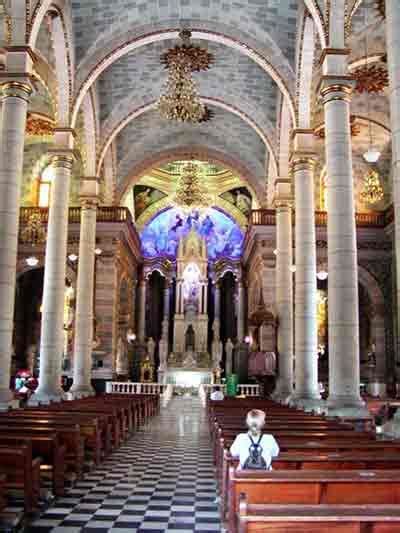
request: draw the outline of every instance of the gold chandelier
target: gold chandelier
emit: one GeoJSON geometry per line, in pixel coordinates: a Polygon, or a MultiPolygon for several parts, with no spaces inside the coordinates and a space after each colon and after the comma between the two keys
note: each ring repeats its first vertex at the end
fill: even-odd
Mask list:
{"type": "Polygon", "coordinates": [[[34,210],[29,216],[26,225],[20,232],[20,242],[33,245],[44,243],[46,239],[46,232],[42,222],[41,214],[39,210],[34,210]]]}
{"type": "Polygon", "coordinates": [[[213,60],[213,56],[205,49],[195,46],[190,43],[191,33],[189,30],[182,30],[179,35],[183,43],[170,49],[161,56],[161,61],[168,70],[168,78],[164,90],[158,101],[157,106],[161,116],[167,119],[182,122],[198,123],[209,119],[211,115],[207,111],[206,106],[202,103],[198,94],[196,84],[192,77],[192,72],[198,72],[209,68],[213,60]]]}
{"type": "Polygon", "coordinates": [[[379,179],[379,175],[376,171],[371,170],[364,179],[364,184],[363,189],[360,193],[360,196],[363,201],[368,204],[375,204],[383,199],[384,193],[382,186],[379,179]]]}
{"type": "Polygon", "coordinates": [[[207,207],[209,204],[209,198],[201,182],[197,165],[190,162],[183,166],[181,175],[178,182],[175,194],[175,202],[178,206],[191,209],[192,208],[207,207]]]}

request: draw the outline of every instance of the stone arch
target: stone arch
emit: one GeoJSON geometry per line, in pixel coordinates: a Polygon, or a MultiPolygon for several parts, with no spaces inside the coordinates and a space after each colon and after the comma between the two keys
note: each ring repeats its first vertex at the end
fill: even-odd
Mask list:
{"type": "Polygon", "coordinates": [[[31,21],[35,21],[35,23],[30,25],[30,31],[27,37],[27,43],[34,49],[41,26],[44,22],[46,14],[51,11],[51,34],[54,52],[55,62],[55,75],[57,87],[57,125],[61,127],[68,127],[70,124],[70,118],[73,96],[75,68],[73,54],[73,36],[70,17],[68,0],[53,0],[50,2],[38,0],[34,9],[31,21]]]}
{"type": "Polygon", "coordinates": [[[263,198],[264,191],[262,185],[259,181],[240,160],[235,158],[228,154],[210,148],[202,145],[196,145],[192,145],[182,146],[173,150],[169,149],[153,154],[152,156],[141,161],[131,169],[128,175],[125,179],[119,186],[117,192],[117,202],[120,203],[123,199],[130,185],[139,181],[150,169],[175,160],[184,159],[197,159],[203,161],[213,161],[220,164],[237,173],[245,181],[249,182],[254,190],[259,201],[263,198]]]}
{"type": "Polygon", "coordinates": [[[320,6],[316,0],[304,0],[304,3],[309,13],[310,14],[315,25],[316,30],[319,37],[320,43],[322,49],[327,47],[327,41],[326,36],[327,32],[323,14],[322,14],[320,6]]]}
{"type": "Polygon", "coordinates": [[[85,171],[87,176],[91,177],[100,175],[100,173],[96,174],[96,153],[98,133],[98,128],[95,98],[92,89],[86,94],[82,106],[84,118],[84,126],[85,124],[84,132],[86,153],[85,154],[85,171]]]}
{"type": "Polygon", "coordinates": [[[314,24],[310,17],[304,16],[303,22],[301,47],[299,51],[298,63],[297,82],[297,100],[298,122],[298,128],[310,129],[311,115],[312,82],[315,46],[314,24]]]}
{"type": "MultiPolygon", "coordinates": [[[[373,306],[374,314],[371,318],[371,331],[376,347],[377,372],[382,380],[384,380],[386,372],[386,348],[385,325],[385,302],[381,287],[379,285],[375,277],[362,265],[358,264],[358,282],[363,286],[369,297],[373,306]]],[[[326,261],[318,262],[318,270],[322,269],[328,271],[328,266],[326,261]]]]}
{"type": "Polygon", "coordinates": [[[345,48],[345,42],[346,6],[347,0],[334,0],[328,4],[328,20],[329,42],[327,43],[327,47],[341,49],[345,48]]]}
{"type": "MultiPolygon", "coordinates": [[[[197,20],[189,20],[184,23],[191,27],[193,38],[213,41],[236,49],[253,60],[273,79],[288,102],[292,117],[295,123],[295,110],[293,90],[295,81],[293,71],[287,60],[271,38],[265,46],[247,36],[215,21],[204,22],[197,20]]],[[[117,35],[114,34],[109,42],[104,43],[105,51],[101,58],[96,57],[97,48],[91,49],[80,64],[77,74],[77,89],[72,118],[72,128],[74,125],[84,96],[89,88],[105,69],[119,58],[135,49],[158,40],[176,39],[180,30],[181,20],[156,23],[149,27],[139,28],[136,33],[132,32],[132,28],[128,31],[117,35]]]]}
{"type": "MultiPolygon", "coordinates": [[[[151,110],[155,109],[156,102],[154,101],[142,106],[131,110],[117,121],[117,118],[114,123],[111,120],[105,128],[103,139],[97,166],[97,174],[100,174],[101,169],[106,152],[119,133],[133,120],[143,114],[151,110]]],[[[218,100],[214,98],[208,98],[202,95],[201,99],[206,104],[210,104],[230,112],[244,120],[259,136],[263,141],[267,148],[270,155],[272,165],[277,171],[277,164],[275,150],[272,139],[272,131],[265,131],[250,117],[242,111],[222,100],[218,100]]]]}
{"type": "Polygon", "coordinates": [[[278,155],[279,167],[278,176],[282,178],[288,178],[290,174],[289,170],[290,148],[290,133],[293,126],[293,123],[291,119],[290,111],[287,105],[286,101],[282,101],[281,110],[280,108],[279,126],[278,130],[279,134],[279,151],[278,155]]]}

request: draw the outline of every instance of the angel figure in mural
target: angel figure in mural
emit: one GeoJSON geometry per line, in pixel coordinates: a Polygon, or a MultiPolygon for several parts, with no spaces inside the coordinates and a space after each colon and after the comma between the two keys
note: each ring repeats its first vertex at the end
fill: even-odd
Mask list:
{"type": "Polygon", "coordinates": [[[240,189],[236,191],[236,202],[235,200],[236,207],[246,215],[248,215],[251,209],[251,200],[249,197],[242,193],[240,189]]]}

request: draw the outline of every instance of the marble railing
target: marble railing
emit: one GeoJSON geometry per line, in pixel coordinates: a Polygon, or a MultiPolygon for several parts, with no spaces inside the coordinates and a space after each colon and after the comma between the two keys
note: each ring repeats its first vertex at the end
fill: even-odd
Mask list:
{"type": "Polygon", "coordinates": [[[155,383],[149,383],[127,382],[115,382],[111,381],[106,383],[106,393],[119,394],[133,394],[156,395],[162,395],[167,386],[163,384],[155,383]]]}

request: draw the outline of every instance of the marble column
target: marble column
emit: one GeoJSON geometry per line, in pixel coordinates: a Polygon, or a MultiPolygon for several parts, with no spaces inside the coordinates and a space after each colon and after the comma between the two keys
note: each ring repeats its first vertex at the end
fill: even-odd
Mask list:
{"type": "MultiPolygon", "coordinates": [[[[400,302],[400,18],[399,5],[397,0],[386,0],[386,18],[385,22],[386,30],[386,46],[388,63],[389,77],[390,82],[389,87],[391,126],[392,142],[392,159],[393,191],[394,216],[395,226],[395,250],[396,266],[397,306],[399,310],[400,302]]],[[[397,318],[397,345],[396,352],[397,361],[400,362],[400,314],[397,318]]],[[[397,375],[397,381],[400,381],[400,375],[397,375]]]]}
{"type": "Polygon", "coordinates": [[[292,201],[290,181],[281,179],[276,182],[274,203],[276,210],[276,304],[278,323],[277,345],[279,357],[279,373],[274,394],[274,398],[285,403],[289,401],[293,391],[293,279],[291,268],[293,263],[292,240],[292,201]]]}
{"type": "Polygon", "coordinates": [[[0,126],[0,303],[0,409],[6,409],[14,397],[10,390],[10,373],[12,346],[17,250],[18,245],[19,215],[21,180],[22,172],[26,121],[28,102],[32,91],[30,81],[8,81],[2,85],[2,118],[0,126]]]}
{"type": "Polygon", "coordinates": [[[347,55],[331,52],[326,54],[323,64],[324,75],[321,82],[321,95],[323,100],[325,119],[325,141],[327,172],[328,218],[327,236],[328,244],[328,279],[329,375],[329,397],[327,403],[329,414],[353,417],[366,416],[367,412],[361,399],[359,390],[360,378],[358,284],[356,230],[353,180],[351,135],[350,128],[350,102],[353,86],[352,81],[346,76],[332,75],[330,70],[343,72],[347,63],[347,55]]]}
{"type": "Polygon", "coordinates": [[[241,344],[244,342],[245,334],[245,288],[243,280],[238,280],[238,294],[237,317],[237,335],[238,343],[241,344]]]}
{"type": "Polygon", "coordinates": [[[321,405],[318,378],[318,362],[317,349],[318,341],[317,308],[316,248],[315,215],[314,194],[314,174],[315,162],[314,155],[310,153],[295,152],[292,157],[292,168],[294,179],[295,201],[295,236],[296,258],[295,289],[295,352],[296,356],[295,377],[295,393],[293,397],[293,403],[306,409],[314,409],[321,405]]]}
{"type": "MultiPolygon", "coordinates": [[[[394,248],[396,268],[397,306],[399,310],[400,302],[400,16],[398,0],[386,0],[386,18],[385,22],[386,32],[386,41],[387,59],[389,75],[389,90],[391,123],[392,145],[392,160],[393,194],[395,233],[394,248]]],[[[400,438],[400,409],[398,409],[390,422],[387,422],[383,428],[384,433],[396,438],[400,438]]],[[[398,312],[397,320],[396,343],[396,360],[400,363],[400,317],[398,312]]],[[[397,369],[396,381],[400,382],[400,376],[397,369]]]]}
{"type": "Polygon", "coordinates": [[[75,329],[73,368],[73,385],[69,391],[75,399],[93,395],[95,392],[91,384],[93,337],[93,301],[95,270],[96,222],[98,199],[97,193],[98,183],[96,178],[92,180],[83,179],[81,206],[81,217],[78,272],[75,329]],[[89,192],[95,193],[90,197],[89,192]]]}
{"type": "Polygon", "coordinates": [[[64,307],[68,225],[70,179],[74,159],[72,150],[61,150],[52,154],[52,164],[54,175],[52,182],[46,247],[43,298],[43,307],[41,328],[39,384],[36,392],[29,401],[30,405],[45,404],[54,401],[60,401],[63,397],[63,391],[61,387],[61,368],[64,343],[64,307]]]}
{"type": "Polygon", "coordinates": [[[165,279],[164,284],[164,307],[163,311],[164,319],[165,320],[169,321],[170,311],[170,281],[167,279],[165,279]]]}
{"type": "Polygon", "coordinates": [[[146,298],[147,280],[143,278],[139,282],[139,305],[138,328],[138,339],[140,343],[144,343],[146,335],[146,298]]]}

